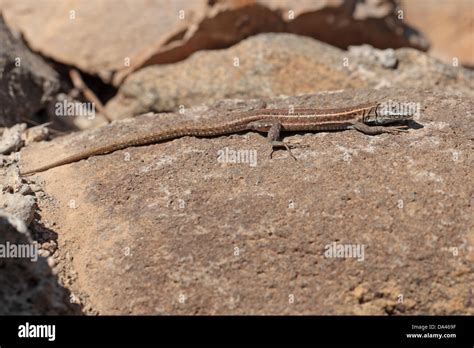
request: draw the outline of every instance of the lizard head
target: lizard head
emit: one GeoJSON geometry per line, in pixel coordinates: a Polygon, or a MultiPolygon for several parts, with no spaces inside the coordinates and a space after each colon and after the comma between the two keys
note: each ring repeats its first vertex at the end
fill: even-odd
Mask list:
{"type": "Polygon", "coordinates": [[[408,120],[412,120],[414,116],[418,114],[419,110],[419,105],[418,108],[410,103],[406,104],[388,104],[384,103],[380,104],[373,108],[369,114],[365,116],[364,121],[367,123],[378,125],[384,125],[396,122],[400,122],[408,120]]]}

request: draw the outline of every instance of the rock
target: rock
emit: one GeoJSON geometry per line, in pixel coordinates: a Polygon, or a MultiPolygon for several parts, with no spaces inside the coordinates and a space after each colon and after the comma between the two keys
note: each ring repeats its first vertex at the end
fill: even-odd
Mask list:
{"type": "Polygon", "coordinates": [[[325,1],[301,0],[297,1],[291,0],[257,0],[255,1],[226,1],[218,2],[208,11],[209,15],[194,27],[195,31],[188,31],[187,35],[188,39],[170,53],[166,48],[151,50],[148,55],[142,55],[130,68],[118,73],[114,80],[115,85],[119,85],[123,80],[130,73],[146,66],[171,62],[170,57],[176,62],[176,57],[185,57],[194,51],[192,47],[199,46],[203,49],[227,47],[238,42],[251,35],[266,32],[285,32],[313,37],[318,40],[340,48],[346,48],[350,45],[358,45],[366,43],[379,48],[389,48],[410,47],[426,51],[430,44],[423,35],[407,25],[398,18],[398,9],[394,0],[368,0],[364,1],[348,0],[329,0],[325,1]]]}
{"type": "MultiPolygon", "coordinates": [[[[47,258],[50,256],[50,252],[48,250],[40,249],[39,248],[38,255],[42,257],[47,258]]],[[[49,265],[50,267],[52,266],[50,265],[49,265]]]]}
{"type": "Polygon", "coordinates": [[[0,196],[0,209],[24,221],[28,227],[33,219],[35,211],[36,206],[36,202],[35,197],[30,195],[26,195],[26,196],[21,193],[2,193],[0,196]]]}
{"type": "Polygon", "coordinates": [[[406,24],[398,15],[399,8],[396,1],[388,0],[368,0],[362,1],[326,0],[322,1],[304,0],[295,1],[291,0],[260,0],[259,2],[282,14],[282,17],[286,23],[288,32],[312,37],[316,39],[344,49],[351,45],[360,45],[365,43],[378,48],[393,48],[410,47],[425,51],[429,48],[429,43],[425,36],[406,24]]]}
{"type": "Polygon", "coordinates": [[[113,82],[117,87],[132,72],[149,65],[170,63],[182,60],[199,50],[229,47],[249,36],[264,32],[286,32],[309,36],[341,48],[366,43],[379,48],[411,47],[426,50],[429,44],[422,35],[408,26],[398,18],[396,2],[392,0],[367,0],[362,2],[354,0],[298,1],[285,0],[276,2],[271,0],[231,1],[180,0],[176,1],[156,0],[150,1],[121,0],[121,6],[115,6],[115,0],[103,0],[100,7],[93,3],[68,0],[58,4],[56,0],[26,1],[4,0],[1,8],[10,26],[22,32],[29,45],[46,56],[65,64],[75,66],[90,74],[98,75],[106,82],[113,82]]]}
{"type": "Polygon", "coordinates": [[[23,184],[20,189],[19,192],[20,194],[25,195],[29,195],[34,193],[34,192],[31,186],[26,184],[23,184]]]}
{"type": "Polygon", "coordinates": [[[24,183],[21,177],[20,177],[18,168],[15,162],[11,161],[5,167],[0,169],[1,175],[0,186],[1,192],[8,192],[12,193],[15,192],[19,192],[23,187],[24,183]]]}
{"type": "Polygon", "coordinates": [[[431,43],[430,54],[448,64],[453,66],[462,64],[472,67],[474,66],[473,29],[472,25],[474,18],[474,4],[472,0],[460,0],[454,1],[432,0],[414,1],[402,0],[401,8],[403,9],[405,19],[407,23],[423,32],[431,43]]]}
{"type": "Polygon", "coordinates": [[[32,239],[26,226],[22,220],[0,210],[0,270],[0,282],[1,286],[0,297],[0,315],[50,315],[79,314],[79,306],[70,304],[68,300],[68,291],[59,285],[57,277],[53,276],[45,258],[39,256],[32,243],[32,239]],[[26,252],[23,257],[13,256],[13,250],[26,252]]]}
{"type": "Polygon", "coordinates": [[[46,140],[49,138],[49,131],[46,125],[41,125],[32,127],[27,129],[26,123],[21,123],[13,126],[9,128],[4,128],[0,138],[0,154],[9,155],[16,151],[18,151],[21,147],[29,144],[32,142],[36,142],[46,140]]]}
{"type": "MultiPolygon", "coordinates": [[[[265,99],[269,107],[313,105],[320,107],[346,106],[387,97],[393,101],[411,101],[420,103],[422,112],[407,134],[370,137],[353,131],[289,135],[285,137],[298,161],[291,159],[285,151],[279,151],[269,160],[270,148],[264,136],[252,132],[206,139],[187,137],[159,144],[127,149],[52,169],[34,176],[34,180],[41,180],[50,200],[38,200],[42,220],[55,221],[61,233],[57,252],[60,266],[65,264],[72,293],[84,294],[84,310],[104,314],[337,314],[418,315],[423,314],[474,315],[474,308],[468,305],[474,274],[467,244],[472,224],[472,167],[470,162],[472,127],[469,115],[472,110],[472,91],[462,86],[462,80],[458,80],[459,89],[424,84],[389,88],[379,91],[364,89],[265,99]],[[364,259],[327,257],[323,250],[334,243],[364,246],[364,259]],[[218,151],[226,149],[255,151],[256,165],[218,161],[218,151]],[[397,301],[402,294],[404,303],[397,301]]],[[[183,114],[144,116],[114,123],[104,128],[63,137],[47,144],[37,143],[22,150],[22,166],[37,165],[66,153],[73,153],[81,148],[115,140],[128,134],[200,117],[224,117],[230,108],[230,102],[186,109],[183,114]]],[[[397,73],[378,66],[384,74],[397,73]]]]}
{"type": "Polygon", "coordinates": [[[113,99],[106,105],[108,114],[117,119],[148,112],[178,109],[181,105],[186,108],[203,103],[211,104],[225,98],[257,98],[283,94],[290,95],[333,89],[336,84],[338,89],[359,87],[368,85],[356,76],[348,76],[346,68],[341,64],[332,63],[342,58],[340,50],[308,38],[287,34],[266,34],[249,38],[237,45],[225,50],[198,52],[185,61],[171,65],[152,66],[141,70],[130,76],[113,99]],[[281,51],[282,44],[287,48],[281,51]],[[309,75],[304,71],[313,71],[309,75]]]}
{"type": "Polygon", "coordinates": [[[88,73],[98,75],[105,81],[110,82],[114,72],[125,68],[136,60],[138,56],[151,49],[168,44],[168,49],[180,42],[183,35],[194,23],[202,18],[205,12],[206,0],[175,0],[171,1],[157,0],[149,1],[121,0],[119,7],[115,0],[103,0],[99,6],[94,2],[80,2],[69,0],[58,2],[54,0],[34,1],[18,1],[2,0],[2,9],[7,22],[13,27],[21,31],[29,45],[35,50],[64,64],[75,66],[88,73]],[[181,9],[185,14],[185,18],[181,20],[179,16],[181,9]]]}
{"type": "Polygon", "coordinates": [[[395,86],[416,86],[429,88],[434,84],[441,83],[448,87],[472,89],[469,83],[474,74],[465,69],[446,66],[438,61],[416,50],[407,48],[383,51],[367,47],[360,49],[352,48],[349,52],[338,49],[310,38],[287,34],[262,34],[251,37],[228,49],[223,50],[199,52],[183,62],[170,65],[157,65],[145,68],[131,75],[124,83],[117,94],[106,106],[108,114],[117,119],[124,118],[150,111],[158,111],[176,110],[204,103],[211,104],[223,98],[265,98],[277,95],[293,95],[323,91],[363,87],[381,88],[395,86]],[[400,66],[394,69],[398,61],[400,66]]]}
{"type": "MultiPolygon", "coordinates": [[[[11,241],[12,242],[19,239],[31,242],[31,237],[26,224],[22,219],[6,212],[4,210],[0,210],[0,219],[1,223],[0,226],[2,229],[2,233],[6,233],[5,230],[9,231],[16,230],[15,236],[15,238],[12,238],[11,241]],[[20,233],[21,235],[16,234],[20,233]]],[[[4,235],[2,237],[6,239],[7,235],[4,235]]],[[[4,244],[1,245],[4,246],[4,244]]]]}
{"type": "MultiPolygon", "coordinates": [[[[119,314],[226,315],[253,314],[474,315],[471,286],[474,282],[472,243],[472,152],[473,70],[447,65],[411,47],[427,48],[422,36],[399,20],[394,0],[344,1],[188,1],[168,3],[159,16],[153,16],[163,1],[135,2],[128,12],[104,0],[102,9],[85,2],[44,0],[44,8],[34,2],[5,0],[0,6],[13,26],[17,25],[33,48],[61,62],[76,65],[108,82],[119,84],[126,77],[116,97],[107,104],[107,112],[116,118],[111,124],[37,143],[48,135],[40,131],[20,135],[27,146],[7,156],[0,155],[0,203],[30,224],[31,237],[23,220],[0,212],[0,245],[21,239],[40,249],[38,261],[0,258],[1,314],[78,314],[119,314]],[[407,133],[369,136],[355,131],[283,134],[298,160],[294,162],[284,150],[273,155],[265,135],[249,132],[209,138],[186,137],[147,146],[133,147],[65,165],[30,176],[19,177],[18,166],[26,171],[78,152],[157,130],[206,119],[210,122],[228,118],[229,113],[260,108],[318,107],[327,108],[350,106],[371,101],[386,101],[395,113],[397,102],[413,102],[420,110],[407,133]],[[358,251],[353,255],[330,254],[325,251],[336,246],[358,251]],[[295,33],[331,40],[346,51],[295,33]],[[185,21],[176,21],[179,5],[185,10],[185,21]],[[131,57],[131,67],[123,66],[124,57],[131,57]],[[205,48],[218,48],[222,50],[195,52],[205,48]],[[44,21],[54,9],[54,20],[44,21]],[[72,7],[76,21],[68,20],[72,7]],[[136,40],[136,32],[141,32],[144,40],[136,40]],[[98,39],[84,41],[81,35],[98,39]],[[280,33],[254,34],[272,30],[280,33]],[[65,35],[58,39],[57,28],[65,35]]],[[[77,99],[78,95],[55,95],[55,100],[77,99]]]]}
{"type": "Polygon", "coordinates": [[[364,45],[360,46],[349,46],[349,53],[362,59],[371,60],[376,63],[378,63],[383,67],[388,69],[392,69],[396,68],[398,62],[396,57],[395,50],[391,49],[381,50],[375,49],[369,45],[364,45]]]}
{"type": "Polygon", "coordinates": [[[23,137],[25,145],[27,145],[33,142],[37,142],[41,141],[48,140],[50,136],[50,132],[48,128],[49,124],[44,124],[40,125],[28,128],[24,134],[23,133],[23,137]]]}
{"type": "Polygon", "coordinates": [[[39,57],[28,50],[20,40],[14,38],[5,24],[1,15],[0,16],[0,64],[0,126],[11,126],[24,120],[32,118],[33,114],[46,107],[48,101],[51,97],[59,88],[59,78],[55,71],[51,68],[39,57]]]}
{"type": "Polygon", "coordinates": [[[22,133],[26,130],[27,125],[24,123],[18,124],[10,128],[6,128],[1,136],[0,141],[0,154],[10,154],[11,152],[18,151],[23,145],[22,133]]]}

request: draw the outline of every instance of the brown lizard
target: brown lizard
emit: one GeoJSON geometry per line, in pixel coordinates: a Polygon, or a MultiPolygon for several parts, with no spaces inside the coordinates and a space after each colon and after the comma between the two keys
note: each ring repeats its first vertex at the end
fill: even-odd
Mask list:
{"type": "Polygon", "coordinates": [[[210,137],[248,131],[266,132],[272,148],[271,156],[275,147],[284,147],[294,159],[296,159],[287,144],[279,140],[281,131],[334,131],[354,129],[366,134],[373,135],[384,133],[396,133],[406,131],[407,126],[401,126],[383,127],[390,123],[412,119],[413,114],[399,114],[381,113],[381,103],[371,103],[351,107],[331,109],[299,108],[291,109],[261,109],[231,114],[229,118],[223,121],[213,122],[209,121],[178,126],[170,128],[152,130],[147,134],[134,136],[122,141],[91,148],[40,167],[20,173],[23,175],[27,175],[48,170],[52,168],[86,159],[92,156],[106,154],[132,146],[139,146],[151,144],[186,136],[205,137],[210,137]]]}

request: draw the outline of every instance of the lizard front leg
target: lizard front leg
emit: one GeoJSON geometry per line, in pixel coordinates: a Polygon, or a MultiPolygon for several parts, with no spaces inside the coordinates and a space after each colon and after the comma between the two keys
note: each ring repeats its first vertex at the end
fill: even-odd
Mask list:
{"type": "Polygon", "coordinates": [[[379,126],[370,126],[361,122],[354,122],[352,126],[353,129],[355,129],[360,132],[369,135],[376,135],[386,133],[393,134],[397,134],[401,132],[407,132],[407,128],[409,128],[405,125],[401,126],[393,126],[389,127],[379,126]]]}
{"type": "Polygon", "coordinates": [[[280,135],[282,127],[281,123],[276,119],[271,119],[273,120],[257,121],[249,123],[248,128],[249,129],[261,132],[267,132],[267,138],[271,145],[272,149],[269,157],[272,158],[273,153],[277,147],[282,147],[286,149],[292,158],[296,160],[296,158],[291,151],[288,145],[284,142],[280,140],[280,135]]]}

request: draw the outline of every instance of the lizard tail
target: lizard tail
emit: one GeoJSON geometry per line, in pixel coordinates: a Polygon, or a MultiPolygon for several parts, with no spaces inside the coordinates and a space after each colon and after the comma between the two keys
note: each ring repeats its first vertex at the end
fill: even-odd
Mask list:
{"type": "Polygon", "coordinates": [[[185,125],[179,128],[174,128],[164,129],[157,131],[153,131],[145,135],[141,134],[133,138],[110,144],[101,145],[78,153],[33,169],[25,171],[20,171],[20,175],[25,176],[48,170],[52,168],[83,160],[93,156],[108,154],[112,152],[130,147],[142,146],[161,142],[185,136],[191,136],[204,137],[216,135],[222,135],[245,129],[245,124],[237,123],[234,127],[230,127],[221,125],[205,126],[197,127],[193,125],[185,125]]]}

